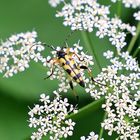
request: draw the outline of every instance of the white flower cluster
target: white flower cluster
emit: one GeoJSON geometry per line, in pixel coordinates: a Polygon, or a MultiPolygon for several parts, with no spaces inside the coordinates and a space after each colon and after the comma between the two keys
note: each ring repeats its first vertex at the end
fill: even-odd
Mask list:
{"type": "Polygon", "coordinates": [[[50,0],[48,1],[49,3],[52,7],[56,7],[62,2],[64,2],[64,0],[50,0]]]}
{"type": "Polygon", "coordinates": [[[56,16],[59,17],[64,17],[64,25],[67,26],[71,26],[71,29],[74,30],[89,30],[87,31],[91,32],[93,31],[93,27],[96,26],[97,23],[100,18],[105,18],[109,12],[109,8],[104,6],[100,6],[96,1],[92,0],[74,0],[70,3],[65,4],[63,8],[62,7],[62,11],[57,13],[56,16]]]}
{"type": "Polygon", "coordinates": [[[87,89],[86,88],[87,92],[90,92],[91,96],[95,98],[95,99],[99,99],[102,95],[105,95],[105,102],[102,106],[105,110],[107,113],[107,117],[102,124],[103,128],[109,131],[108,134],[112,136],[112,132],[117,132],[118,136],[119,135],[120,139],[129,139],[138,140],[139,138],[139,133],[140,127],[138,124],[140,121],[140,109],[138,106],[140,99],[140,89],[139,91],[140,83],[140,69],[136,60],[129,55],[128,52],[119,53],[117,57],[113,57],[112,52],[108,51],[104,54],[108,60],[110,58],[111,65],[106,68],[103,68],[101,73],[94,79],[99,82],[105,81],[104,82],[104,84],[108,87],[100,86],[100,88],[95,88],[95,86],[91,83],[87,89]]]}
{"type": "Polygon", "coordinates": [[[98,84],[100,91],[96,89],[98,88],[90,81],[87,87],[86,88],[86,92],[92,94],[90,95],[96,99],[99,99],[102,95],[106,95],[109,89],[108,87],[113,86],[111,87],[115,86],[115,82],[116,84],[120,84],[122,79],[124,82],[128,82],[126,86],[130,86],[132,90],[134,89],[138,89],[138,87],[140,84],[137,80],[140,78],[140,69],[138,64],[135,59],[130,56],[128,52],[119,53],[118,57],[113,57],[113,52],[108,50],[108,51],[104,53],[104,57],[105,55],[106,59],[110,59],[110,63],[111,61],[112,65],[110,65],[106,68],[102,68],[102,72],[99,74],[98,74],[96,78],[93,79],[96,81],[98,81],[99,82],[94,84],[98,84]],[[128,74],[128,75],[123,74],[125,70],[125,73],[127,70],[128,74]],[[97,83],[101,83],[107,86],[103,86],[97,83]],[[119,76],[118,73],[121,73],[119,76]]]}
{"type": "Polygon", "coordinates": [[[135,30],[136,30],[135,26],[131,26],[128,24],[123,23],[121,20],[116,17],[114,18],[109,18],[108,14],[110,13],[109,8],[110,7],[101,5],[94,0],[72,0],[71,3],[69,3],[65,4],[61,11],[56,14],[57,17],[64,17],[64,22],[62,23],[66,26],[70,26],[72,30],[87,30],[88,32],[92,32],[94,29],[95,27],[97,30],[96,35],[100,38],[102,38],[106,36],[108,36],[111,43],[117,47],[119,49],[123,48],[126,44],[125,40],[126,34],[124,31],[125,29],[133,35],[135,35],[135,30]]]}
{"type": "MultiPolygon", "coordinates": [[[[56,53],[60,50],[60,47],[57,47],[56,50],[58,51],[52,51],[52,57],[50,56],[48,56],[47,60],[53,59],[51,60],[53,61],[48,62],[50,63],[44,63],[45,67],[46,65],[49,67],[49,72],[48,70],[47,75],[50,75],[52,71],[53,68],[53,73],[51,77],[50,78],[51,80],[56,79],[58,79],[59,83],[59,89],[58,87],[59,92],[67,92],[70,88],[69,83],[71,79],[73,82],[73,86],[75,86],[78,84],[71,78],[73,77],[70,77],[59,63],[52,64],[54,63],[53,58],[57,58],[58,57],[56,53]]],[[[93,66],[94,65],[93,61],[93,57],[88,55],[83,51],[83,47],[79,45],[79,42],[75,44],[70,49],[69,55],[71,55],[71,58],[74,60],[75,64],[79,70],[80,73],[85,83],[85,84],[89,82],[90,79],[88,78],[86,78],[84,70],[79,68],[81,66],[87,66],[89,68],[93,66]]],[[[64,52],[65,52],[67,48],[63,48],[64,52]]]]}
{"type": "MultiPolygon", "coordinates": [[[[99,136],[92,131],[91,133],[90,131],[90,134],[87,138],[84,136],[81,137],[80,140],[99,140],[99,136]]],[[[102,137],[100,140],[104,140],[102,137]]]]}
{"type": "Polygon", "coordinates": [[[37,129],[37,132],[33,132],[32,136],[31,137],[32,140],[40,140],[42,137],[47,135],[48,133],[50,136],[50,140],[58,140],[63,137],[66,138],[73,135],[73,132],[75,124],[71,119],[66,119],[67,116],[71,113],[77,113],[77,111],[74,107],[74,106],[68,103],[68,99],[66,98],[64,99],[63,100],[55,90],[54,93],[56,96],[53,101],[51,101],[49,96],[44,94],[41,94],[40,97],[41,105],[37,104],[35,105],[33,109],[32,108],[28,114],[30,115],[29,123],[30,121],[29,127],[33,127],[37,129]]]}
{"type": "Polygon", "coordinates": [[[4,76],[4,77],[8,77],[12,76],[17,73],[23,71],[30,66],[29,65],[30,60],[34,60],[36,62],[40,61],[44,61],[43,57],[41,55],[41,51],[45,50],[44,49],[40,42],[36,42],[37,34],[34,30],[33,32],[20,33],[20,34],[13,35],[6,40],[8,41],[2,42],[1,41],[0,50],[0,73],[5,73],[4,76]]]}
{"type": "Polygon", "coordinates": [[[139,11],[135,13],[134,12],[134,16],[136,20],[140,21],[140,11],[139,11]]]}
{"type": "Polygon", "coordinates": [[[135,8],[140,7],[140,0],[110,0],[115,3],[115,2],[119,1],[123,1],[121,2],[126,6],[124,7],[131,8],[129,7],[135,8]]]}

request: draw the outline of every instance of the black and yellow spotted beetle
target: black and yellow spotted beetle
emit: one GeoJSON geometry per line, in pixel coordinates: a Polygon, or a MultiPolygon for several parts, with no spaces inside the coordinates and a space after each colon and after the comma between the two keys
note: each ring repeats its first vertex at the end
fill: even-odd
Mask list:
{"type": "Polygon", "coordinates": [[[53,61],[51,74],[47,77],[44,79],[46,79],[53,75],[54,69],[53,71],[53,66],[54,64],[58,64],[66,71],[70,78],[70,79],[69,83],[71,88],[76,96],[76,97],[78,101],[78,96],[76,94],[74,90],[73,83],[72,81],[74,81],[80,85],[81,87],[85,87],[85,82],[84,82],[80,72],[80,69],[84,69],[89,71],[88,72],[90,76],[92,81],[97,83],[99,82],[96,82],[93,78],[92,73],[91,75],[91,70],[86,66],[78,66],[78,65],[75,61],[72,56],[75,55],[80,61],[84,61],[80,59],[78,55],[74,52],[70,52],[70,48],[66,48],[65,52],[62,47],[62,49],[58,51],[52,46],[47,46],[49,47],[56,51],[57,56],[56,58],[52,58],[46,62],[50,63],[48,62],[53,61]]]}

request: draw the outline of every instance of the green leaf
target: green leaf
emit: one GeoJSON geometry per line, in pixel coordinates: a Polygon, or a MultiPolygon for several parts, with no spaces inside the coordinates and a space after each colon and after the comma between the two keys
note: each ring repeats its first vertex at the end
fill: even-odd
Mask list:
{"type": "Polygon", "coordinates": [[[104,98],[101,99],[93,102],[84,107],[80,110],[79,111],[77,114],[70,116],[76,123],[75,132],[74,130],[74,135],[68,139],[73,139],[77,140],[81,138],[80,137],[84,135],[88,135],[90,131],[95,131],[95,133],[99,133],[100,129],[100,124],[102,120],[103,112],[104,114],[103,110],[100,109],[102,102],[103,104],[104,98]]]}
{"type": "Polygon", "coordinates": [[[28,107],[29,103],[27,102],[21,102],[19,99],[18,101],[10,97],[8,97],[4,95],[3,96],[1,91],[0,106],[0,139],[3,140],[23,140],[28,136],[30,136],[32,132],[28,126],[28,124],[27,120],[30,118],[28,118],[28,114],[29,108],[28,107]]]}

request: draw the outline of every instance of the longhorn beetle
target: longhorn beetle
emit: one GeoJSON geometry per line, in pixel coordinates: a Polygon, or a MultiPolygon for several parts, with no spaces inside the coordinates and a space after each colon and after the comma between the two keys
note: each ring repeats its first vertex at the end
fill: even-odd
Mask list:
{"type": "Polygon", "coordinates": [[[84,82],[80,72],[80,68],[81,69],[87,70],[90,76],[92,81],[104,86],[106,86],[100,83],[99,83],[93,79],[93,77],[91,73],[91,70],[86,66],[78,66],[74,59],[72,57],[74,54],[79,60],[80,61],[84,61],[80,59],[78,55],[74,52],[70,52],[70,48],[66,48],[66,51],[64,51],[63,47],[62,49],[58,51],[52,46],[47,46],[49,47],[56,51],[57,56],[56,58],[52,58],[46,62],[50,63],[48,62],[53,61],[51,73],[48,77],[44,78],[46,79],[53,75],[54,70],[53,69],[53,65],[57,63],[58,64],[64,69],[71,79],[69,82],[71,88],[76,96],[76,97],[78,101],[78,96],[76,94],[74,90],[73,83],[72,81],[74,81],[80,85],[81,87],[85,87],[85,82],[84,82]]]}
{"type": "Polygon", "coordinates": [[[58,64],[67,72],[70,78],[69,83],[69,84],[75,95],[77,99],[78,102],[78,96],[76,94],[74,90],[73,83],[72,81],[74,81],[80,85],[81,87],[85,87],[85,82],[84,82],[80,72],[80,69],[83,69],[88,71],[89,76],[90,76],[92,81],[100,85],[105,86],[107,85],[105,85],[100,83],[94,80],[93,76],[92,75],[91,71],[88,67],[83,65],[84,66],[79,66],[75,61],[72,56],[75,55],[79,60],[80,61],[85,61],[83,60],[85,59],[81,60],[79,57],[75,52],[70,52],[70,48],[67,46],[66,42],[71,35],[76,31],[74,30],[75,31],[71,31],[70,34],[68,34],[63,44],[63,45],[62,49],[58,51],[52,46],[44,44],[45,46],[49,47],[54,50],[56,51],[57,56],[56,58],[52,58],[46,62],[49,63],[51,61],[53,61],[51,73],[48,77],[44,78],[45,79],[46,79],[52,76],[54,71],[53,69],[53,65],[57,63],[58,64]],[[65,43],[67,47],[64,47],[64,45],[65,43]],[[65,52],[64,49],[64,48],[66,48],[65,52]]]}

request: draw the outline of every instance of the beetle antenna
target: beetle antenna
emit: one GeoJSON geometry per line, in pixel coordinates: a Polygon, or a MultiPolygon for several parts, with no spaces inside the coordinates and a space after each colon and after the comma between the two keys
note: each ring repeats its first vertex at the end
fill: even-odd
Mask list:
{"type": "Polygon", "coordinates": [[[52,49],[56,51],[56,48],[51,45],[47,45],[46,43],[43,43],[41,44],[52,49]]]}
{"type": "Polygon", "coordinates": [[[52,45],[48,45],[46,46],[56,51],[56,47],[55,49],[52,45]]]}

